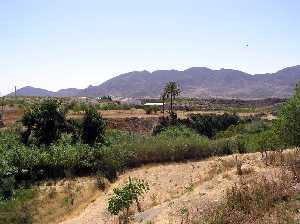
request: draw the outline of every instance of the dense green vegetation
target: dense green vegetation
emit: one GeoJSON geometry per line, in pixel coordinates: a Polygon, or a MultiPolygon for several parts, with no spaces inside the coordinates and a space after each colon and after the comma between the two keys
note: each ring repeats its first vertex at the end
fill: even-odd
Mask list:
{"type": "Polygon", "coordinates": [[[232,115],[226,113],[222,115],[210,115],[192,114],[187,121],[187,125],[198,132],[200,135],[204,135],[210,138],[214,137],[218,132],[226,130],[228,127],[237,125],[240,121],[240,118],[234,114],[232,115]]]}
{"type": "MultiPolygon", "coordinates": [[[[80,142],[74,143],[72,139],[72,134],[63,134],[61,139],[54,143],[48,146],[39,147],[35,145],[25,145],[21,143],[18,134],[11,132],[5,132],[0,134],[0,149],[1,181],[5,180],[8,184],[1,184],[3,194],[7,199],[13,194],[13,190],[22,180],[31,183],[41,179],[63,177],[70,172],[73,175],[77,175],[93,173],[100,171],[111,179],[115,178],[118,171],[148,163],[175,161],[181,161],[191,159],[201,159],[216,155],[230,154],[239,151],[239,141],[235,138],[230,139],[220,138],[215,140],[211,140],[199,134],[183,125],[169,127],[156,136],[133,134],[117,131],[106,131],[106,144],[97,144],[93,146],[80,142]]],[[[244,149],[245,152],[259,149],[252,146],[244,149]]],[[[255,140],[255,136],[250,139],[255,140]]]]}
{"type": "Polygon", "coordinates": [[[61,139],[55,143],[48,146],[39,147],[34,145],[25,145],[21,143],[19,137],[16,133],[8,132],[0,133],[0,150],[1,180],[6,183],[1,185],[2,197],[8,198],[13,195],[13,190],[22,180],[31,183],[41,179],[63,177],[70,173],[73,175],[77,175],[93,173],[100,171],[111,179],[116,178],[117,172],[132,167],[139,166],[146,163],[178,161],[193,159],[202,159],[211,156],[229,154],[241,151],[246,152],[259,150],[261,148],[260,133],[248,134],[244,137],[246,143],[241,147],[240,138],[219,138],[212,140],[199,134],[193,130],[183,125],[173,126],[162,131],[159,135],[153,136],[134,134],[130,134],[126,132],[114,131],[106,131],[106,144],[97,144],[93,146],[80,142],[74,143],[72,139],[72,134],[63,134],[61,139]]]}
{"type": "Polygon", "coordinates": [[[233,115],[225,113],[226,114],[221,115],[209,114],[205,115],[199,114],[192,114],[186,119],[177,119],[176,113],[171,113],[169,117],[161,117],[159,124],[155,128],[153,132],[154,135],[158,134],[162,131],[172,126],[184,125],[194,130],[199,134],[211,138],[215,136],[218,133],[225,130],[231,126],[237,125],[242,121],[239,117],[234,114],[233,115]]]}

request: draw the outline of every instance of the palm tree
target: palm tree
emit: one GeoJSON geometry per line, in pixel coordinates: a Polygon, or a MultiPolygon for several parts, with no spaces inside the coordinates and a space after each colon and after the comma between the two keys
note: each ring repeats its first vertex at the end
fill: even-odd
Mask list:
{"type": "Polygon", "coordinates": [[[176,82],[172,81],[172,82],[167,83],[165,87],[164,92],[165,96],[170,99],[170,103],[171,109],[170,107],[170,112],[173,113],[173,106],[175,98],[180,95],[181,91],[178,84],[176,82]]]}

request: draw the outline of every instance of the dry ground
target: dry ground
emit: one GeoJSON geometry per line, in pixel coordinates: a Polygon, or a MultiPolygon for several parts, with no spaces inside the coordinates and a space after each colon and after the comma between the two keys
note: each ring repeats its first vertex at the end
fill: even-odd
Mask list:
{"type": "MultiPolygon", "coordinates": [[[[182,221],[191,217],[201,215],[207,207],[222,200],[222,197],[228,188],[242,177],[237,175],[235,164],[235,156],[228,156],[226,157],[212,158],[205,161],[157,165],[150,165],[130,171],[120,176],[119,180],[110,186],[106,192],[98,197],[94,202],[90,204],[77,216],[67,219],[59,224],[85,224],[118,223],[118,218],[108,214],[107,209],[107,202],[112,193],[113,188],[121,185],[130,177],[143,179],[149,183],[150,190],[142,200],[143,213],[138,213],[135,208],[131,212],[131,223],[157,223],[161,224],[180,223],[185,223],[182,221]]],[[[274,167],[266,167],[262,161],[259,153],[249,154],[239,156],[243,164],[242,168],[244,173],[243,176],[252,175],[257,175],[263,173],[270,173],[271,168],[274,172],[274,167]]]]}
{"type": "MultiPolygon", "coordinates": [[[[152,114],[146,114],[146,112],[142,109],[131,109],[129,110],[114,110],[100,111],[103,117],[106,118],[110,119],[131,118],[135,117],[138,118],[157,118],[163,115],[161,112],[159,112],[152,114]]],[[[22,118],[24,111],[23,109],[14,107],[9,108],[7,107],[4,112],[4,124],[7,126],[14,124],[14,123],[22,118]]],[[[176,111],[179,118],[185,118],[190,114],[222,114],[225,112],[223,111],[176,111]]],[[[83,114],[82,112],[74,113],[71,112],[68,116],[74,118],[81,118],[83,114]]],[[[260,113],[238,113],[238,115],[242,117],[245,116],[254,116],[260,113]]],[[[271,115],[269,114],[262,118],[270,120],[274,119],[275,118],[271,115]]]]}
{"type": "MultiPolygon", "coordinates": [[[[105,118],[128,118],[135,117],[140,118],[159,117],[163,115],[161,112],[159,112],[151,114],[146,114],[146,112],[142,109],[132,109],[128,110],[107,110],[101,111],[102,116],[105,118]]],[[[178,110],[180,111],[176,111],[178,117],[181,118],[186,118],[190,114],[222,114],[225,112],[223,111],[211,111],[207,110],[203,111],[182,111],[178,110]]],[[[260,113],[238,113],[239,116],[253,116],[260,113]]],[[[74,114],[69,115],[73,117],[80,116],[81,114],[82,113],[76,114],[72,113],[74,114]]]]}

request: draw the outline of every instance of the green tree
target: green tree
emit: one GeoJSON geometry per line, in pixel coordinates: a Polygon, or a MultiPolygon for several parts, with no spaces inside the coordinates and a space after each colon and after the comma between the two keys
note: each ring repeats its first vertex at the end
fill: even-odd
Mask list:
{"type": "Polygon", "coordinates": [[[22,124],[27,128],[22,134],[22,139],[23,143],[28,143],[31,136],[34,143],[39,146],[43,145],[47,145],[47,146],[56,141],[60,138],[62,133],[66,127],[66,115],[65,117],[66,112],[62,106],[61,107],[61,102],[55,99],[46,99],[39,105],[34,107],[26,112],[25,113],[22,119],[22,124]]]}
{"type": "Polygon", "coordinates": [[[124,223],[128,223],[129,210],[130,206],[135,202],[137,206],[139,212],[141,212],[141,208],[139,200],[140,195],[141,196],[149,190],[149,185],[145,182],[142,180],[138,179],[134,179],[132,180],[129,176],[129,181],[121,188],[117,188],[113,189],[114,195],[109,199],[108,204],[108,210],[111,214],[116,215],[117,215],[121,212],[123,212],[124,218],[124,223]]]}
{"type": "Polygon", "coordinates": [[[178,84],[177,83],[172,81],[172,82],[167,83],[164,90],[164,93],[163,93],[167,99],[170,99],[170,113],[173,113],[174,112],[173,107],[174,101],[176,97],[180,95],[181,91],[178,84]]]}
{"type": "Polygon", "coordinates": [[[106,125],[104,120],[94,107],[90,107],[86,109],[82,124],[81,138],[82,138],[83,143],[91,145],[93,145],[96,143],[103,143],[105,139],[104,140],[105,129],[106,125]]]}
{"type": "Polygon", "coordinates": [[[300,83],[298,83],[295,89],[294,95],[291,98],[280,110],[278,118],[275,123],[275,131],[277,135],[278,133],[279,138],[283,141],[285,146],[300,146],[300,83]]]}

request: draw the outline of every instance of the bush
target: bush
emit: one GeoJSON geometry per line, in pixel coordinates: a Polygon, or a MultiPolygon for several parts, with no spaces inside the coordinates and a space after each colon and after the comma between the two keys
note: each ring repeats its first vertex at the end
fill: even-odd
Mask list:
{"type": "Polygon", "coordinates": [[[124,214],[124,218],[126,223],[129,215],[129,209],[131,205],[135,202],[136,202],[139,212],[141,212],[141,209],[138,197],[144,196],[142,195],[149,190],[149,188],[148,184],[144,182],[145,181],[138,179],[133,179],[132,181],[130,177],[129,180],[122,188],[117,188],[113,189],[114,195],[109,199],[108,204],[108,210],[111,214],[116,215],[117,215],[121,212],[125,213],[124,214]]]}
{"type": "Polygon", "coordinates": [[[92,146],[96,143],[104,143],[104,142],[105,122],[100,114],[99,114],[95,108],[91,107],[85,111],[85,114],[82,123],[82,131],[81,136],[83,143],[88,144],[92,146]]]}

